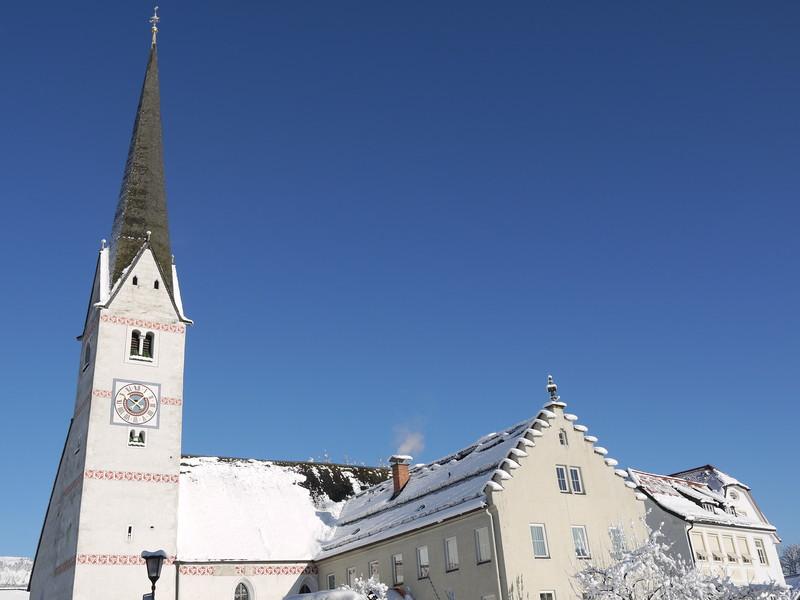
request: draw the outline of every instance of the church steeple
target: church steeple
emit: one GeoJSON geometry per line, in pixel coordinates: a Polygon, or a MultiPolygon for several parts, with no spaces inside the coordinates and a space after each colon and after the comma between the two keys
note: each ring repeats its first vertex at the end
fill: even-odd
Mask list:
{"type": "Polygon", "coordinates": [[[169,234],[164,176],[157,51],[154,31],[153,38],[137,111],[112,231],[110,265],[112,286],[116,283],[144,244],[148,242],[163,274],[165,284],[169,293],[173,295],[172,268],[172,258],[169,234]]]}

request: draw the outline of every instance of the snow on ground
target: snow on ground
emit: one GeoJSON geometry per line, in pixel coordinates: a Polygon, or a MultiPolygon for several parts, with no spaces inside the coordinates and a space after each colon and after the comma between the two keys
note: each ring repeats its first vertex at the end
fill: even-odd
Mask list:
{"type": "Polygon", "coordinates": [[[179,506],[178,558],[188,561],[226,560],[276,560],[309,561],[319,552],[322,543],[331,537],[344,500],[366,487],[386,478],[384,470],[323,464],[291,463],[245,459],[230,459],[215,457],[184,457],[181,464],[179,506]]]}
{"type": "MultiPolygon", "coordinates": [[[[0,557],[0,588],[26,588],[33,564],[31,559],[23,557],[0,557]]],[[[7,598],[7,596],[2,597],[7,598]]]]}

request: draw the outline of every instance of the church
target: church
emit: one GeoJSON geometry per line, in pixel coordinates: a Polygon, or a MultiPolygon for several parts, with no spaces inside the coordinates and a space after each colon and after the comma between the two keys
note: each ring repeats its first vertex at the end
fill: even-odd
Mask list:
{"type": "Polygon", "coordinates": [[[29,585],[30,600],[129,600],[149,590],[141,551],[162,549],[168,554],[157,589],[159,599],[278,600],[297,594],[322,594],[363,577],[376,577],[401,596],[425,600],[564,600],[577,597],[569,577],[588,560],[606,561],[647,534],[648,507],[675,516],[672,532],[699,562],[707,559],[695,546],[716,538],[690,536],[686,528],[708,519],[708,537],[735,527],[726,561],[741,567],[742,577],[781,580],[777,554],[778,533],[758,508],[748,488],[729,477],[713,489],[694,471],[667,477],[623,470],[560,398],[551,378],[542,405],[527,419],[487,435],[451,455],[431,463],[414,465],[408,456],[392,456],[390,469],[329,464],[181,455],[184,351],[191,320],[186,313],[171,248],[164,174],[156,34],[158,17],[154,14],[150,49],[110,239],[100,247],[81,336],[75,403],[42,528],[29,585]]]}

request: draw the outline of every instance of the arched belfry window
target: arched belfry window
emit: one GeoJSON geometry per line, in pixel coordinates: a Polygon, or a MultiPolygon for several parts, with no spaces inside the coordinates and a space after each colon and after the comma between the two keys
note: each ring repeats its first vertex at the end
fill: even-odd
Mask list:
{"type": "Polygon", "coordinates": [[[250,592],[247,586],[243,583],[239,583],[235,590],[234,596],[234,600],[251,600],[250,592]]]}
{"type": "Polygon", "coordinates": [[[146,358],[153,358],[153,349],[154,335],[152,332],[148,332],[145,336],[142,345],[142,356],[146,358]]]}
{"type": "Polygon", "coordinates": [[[133,330],[131,335],[130,352],[130,356],[140,356],[141,332],[138,330],[133,330]]]}

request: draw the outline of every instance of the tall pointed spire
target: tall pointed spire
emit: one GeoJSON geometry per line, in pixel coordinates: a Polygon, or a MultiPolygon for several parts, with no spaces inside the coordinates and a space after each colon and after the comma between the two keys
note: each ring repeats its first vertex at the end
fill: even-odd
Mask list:
{"type": "Polygon", "coordinates": [[[172,259],[168,223],[164,176],[157,52],[154,33],[135,121],[112,231],[111,244],[111,282],[113,286],[147,240],[163,273],[167,290],[172,294],[172,259]]]}

